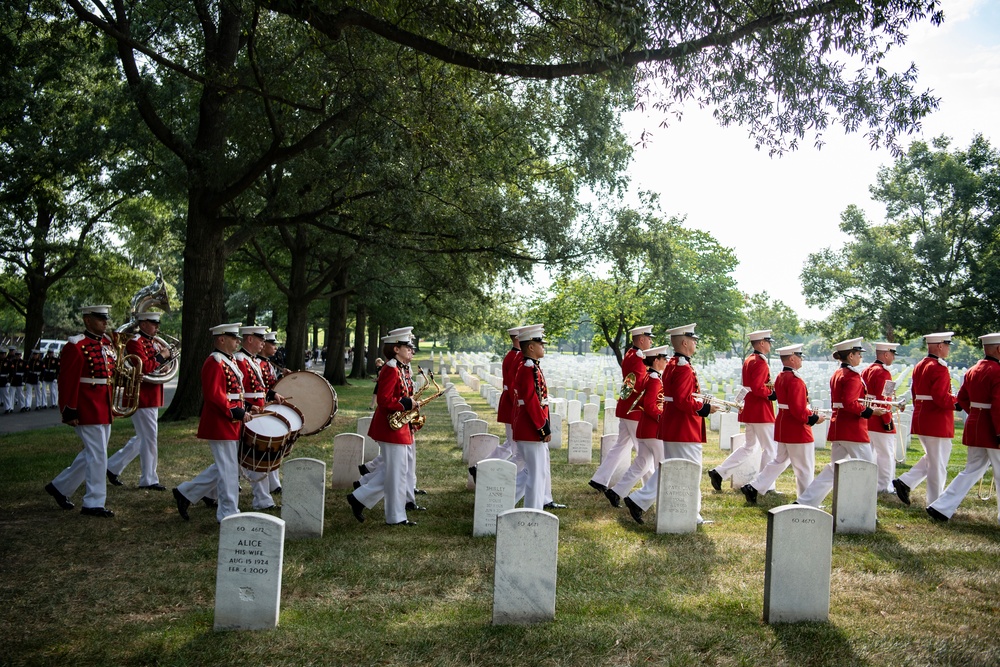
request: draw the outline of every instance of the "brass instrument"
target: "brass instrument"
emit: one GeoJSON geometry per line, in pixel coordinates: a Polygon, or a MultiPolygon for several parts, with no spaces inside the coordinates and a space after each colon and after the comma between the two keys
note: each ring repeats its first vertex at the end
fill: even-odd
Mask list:
{"type": "MultiPolygon", "coordinates": [[[[133,334],[137,325],[136,314],[147,311],[152,307],[157,307],[166,312],[170,312],[170,306],[165,283],[162,276],[162,271],[158,268],[156,277],[151,284],[140,289],[133,297],[131,303],[131,319],[115,331],[126,336],[133,334]]],[[[164,384],[174,379],[179,371],[181,350],[179,339],[165,334],[153,337],[154,341],[163,348],[168,348],[171,354],[165,363],[150,373],[142,374],[142,381],[157,384],[164,384]],[[160,336],[168,338],[169,342],[160,336]]]]}
{"type": "Polygon", "coordinates": [[[645,393],[645,389],[642,389],[636,397],[629,409],[628,408],[627,414],[636,411],[643,411],[641,404],[642,399],[645,393]]]}
{"type": "Polygon", "coordinates": [[[136,354],[126,354],[125,349],[126,337],[115,331],[110,334],[115,353],[115,367],[108,380],[111,391],[111,410],[114,417],[119,418],[131,417],[138,408],[141,381],[142,361],[136,354]]]}
{"type": "Polygon", "coordinates": [[[833,408],[819,408],[817,409],[813,409],[812,412],[820,416],[826,417],[828,419],[832,419],[833,413],[833,408]]]}
{"type": "Polygon", "coordinates": [[[412,397],[414,407],[409,410],[393,412],[388,417],[390,429],[397,430],[408,424],[413,423],[416,429],[422,428],[427,418],[419,413],[420,408],[444,394],[445,392],[434,379],[433,372],[428,376],[422,367],[418,367],[420,375],[425,378],[425,383],[412,397]],[[429,386],[432,382],[436,390],[434,394],[421,401],[420,397],[429,386]]]}
{"type": "Polygon", "coordinates": [[[619,400],[627,400],[635,390],[636,381],[637,379],[635,373],[631,372],[624,377],[622,386],[620,391],[619,400]]]}
{"type": "Polygon", "coordinates": [[[861,402],[864,407],[878,408],[895,413],[899,413],[904,412],[907,404],[906,398],[895,400],[887,400],[877,399],[873,396],[864,396],[861,402]]]}
{"type": "Polygon", "coordinates": [[[719,411],[726,412],[731,412],[734,408],[737,412],[742,411],[744,406],[743,402],[726,401],[713,395],[700,393],[693,393],[692,396],[696,399],[700,400],[704,403],[708,403],[719,408],[719,411]]]}

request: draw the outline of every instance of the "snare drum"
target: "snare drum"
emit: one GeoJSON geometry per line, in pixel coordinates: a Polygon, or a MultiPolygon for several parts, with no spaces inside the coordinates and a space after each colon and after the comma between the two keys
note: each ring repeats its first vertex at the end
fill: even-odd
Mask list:
{"type": "Polygon", "coordinates": [[[243,434],[240,445],[240,465],[246,469],[262,472],[268,472],[278,468],[287,449],[290,427],[289,423],[284,416],[276,414],[260,414],[244,424],[243,434]]]}
{"type": "Polygon", "coordinates": [[[265,411],[273,412],[285,418],[289,425],[290,430],[288,438],[289,443],[293,443],[300,435],[304,422],[304,418],[302,412],[294,405],[289,402],[282,404],[270,403],[265,406],[265,411]]]}

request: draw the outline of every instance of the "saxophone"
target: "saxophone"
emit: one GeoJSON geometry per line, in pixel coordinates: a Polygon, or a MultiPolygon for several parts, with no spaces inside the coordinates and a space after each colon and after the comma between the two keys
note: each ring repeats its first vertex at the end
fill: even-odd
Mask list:
{"type": "Polygon", "coordinates": [[[410,410],[393,412],[388,417],[390,429],[397,430],[408,424],[413,424],[417,430],[423,427],[427,417],[419,413],[420,408],[446,392],[434,381],[433,373],[428,377],[423,368],[418,366],[420,375],[425,378],[425,383],[412,398],[414,405],[410,410]],[[434,394],[425,399],[419,400],[422,394],[432,382],[436,390],[434,394]]]}

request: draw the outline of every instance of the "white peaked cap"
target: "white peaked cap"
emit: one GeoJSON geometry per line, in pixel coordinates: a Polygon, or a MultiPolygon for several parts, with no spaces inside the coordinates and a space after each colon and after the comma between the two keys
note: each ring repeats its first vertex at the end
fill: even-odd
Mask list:
{"type": "Polygon", "coordinates": [[[629,330],[629,335],[633,337],[643,335],[652,336],[653,325],[643,325],[629,330]]]}
{"type": "Polygon", "coordinates": [[[772,340],[771,335],[773,330],[757,330],[759,331],[749,332],[748,337],[749,341],[772,340]]]}
{"type": "Polygon", "coordinates": [[[382,338],[382,343],[395,345],[400,344],[410,345],[412,348],[411,340],[413,327],[403,327],[391,330],[390,330],[386,336],[382,338]]]}
{"type": "Polygon", "coordinates": [[[259,337],[263,337],[264,333],[267,331],[267,327],[263,326],[257,326],[251,325],[249,326],[243,326],[239,328],[239,332],[241,336],[254,335],[259,337]]]}
{"type": "Polygon", "coordinates": [[[864,339],[861,337],[858,338],[846,339],[837,343],[833,346],[834,352],[852,351],[854,350],[863,351],[862,343],[864,339]]]}
{"type": "Polygon", "coordinates": [[[523,327],[517,326],[518,327],[514,327],[507,329],[507,334],[510,336],[517,336],[523,327]]]}
{"type": "Polygon", "coordinates": [[[801,353],[804,346],[804,344],[793,344],[777,349],[776,352],[779,356],[788,356],[793,355],[797,353],[801,353]]]}
{"type": "Polygon", "coordinates": [[[653,357],[662,355],[669,356],[673,354],[673,348],[668,345],[661,345],[663,346],[652,347],[642,352],[643,358],[653,357]]]}
{"type": "Polygon", "coordinates": [[[276,332],[272,331],[267,331],[264,335],[264,340],[268,342],[277,343],[277,336],[276,332]]]}
{"type": "Polygon", "coordinates": [[[403,327],[394,329],[387,332],[387,337],[403,337],[401,336],[411,337],[413,328],[412,326],[408,327],[403,327]]]}
{"type": "Polygon", "coordinates": [[[139,321],[149,321],[160,322],[161,317],[162,313],[159,311],[148,311],[135,314],[135,319],[139,321]]]}
{"type": "Polygon", "coordinates": [[[545,343],[544,336],[544,324],[534,324],[521,327],[521,328],[518,334],[519,341],[524,342],[534,340],[540,342],[545,343]]]}
{"type": "Polygon", "coordinates": [[[699,337],[693,332],[697,325],[693,323],[686,325],[667,329],[666,333],[670,336],[685,336],[697,339],[699,337]]]}
{"type": "Polygon", "coordinates": [[[239,322],[233,323],[221,324],[211,328],[210,331],[213,336],[228,334],[239,337],[240,328],[243,323],[239,322]]]}
{"type": "Polygon", "coordinates": [[[995,345],[1000,344],[1000,333],[991,333],[979,337],[982,345],[995,345]]]}
{"type": "Polygon", "coordinates": [[[925,343],[929,344],[950,342],[954,332],[949,331],[947,332],[940,332],[929,334],[923,336],[925,343]]]}
{"type": "Polygon", "coordinates": [[[86,315],[102,315],[108,317],[111,306],[109,305],[92,305],[83,307],[80,310],[81,314],[86,315]]]}
{"type": "Polygon", "coordinates": [[[894,351],[898,348],[899,344],[879,341],[871,343],[875,350],[876,351],[894,351]]]}

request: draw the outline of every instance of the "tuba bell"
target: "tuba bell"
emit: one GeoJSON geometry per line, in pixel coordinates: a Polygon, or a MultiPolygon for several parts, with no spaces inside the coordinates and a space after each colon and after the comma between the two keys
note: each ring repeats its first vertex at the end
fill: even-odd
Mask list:
{"type": "Polygon", "coordinates": [[[637,379],[635,373],[631,372],[624,377],[622,386],[620,391],[619,400],[627,400],[635,390],[636,380],[637,379]]]}
{"type": "MultiPolygon", "coordinates": [[[[170,305],[165,282],[162,275],[162,271],[158,268],[156,277],[152,283],[140,289],[133,297],[131,303],[131,319],[115,331],[126,337],[134,333],[137,326],[136,314],[147,311],[154,307],[170,313],[170,305]]],[[[179,371],[181,349],[179,339],[165,334],[152,337],[157,345],[170,350],[171,354],[168,360],[154,371],[142,375],[142,381],[154,384],[164,384],[174,379],[179,371]]]]}
{"type": "Polygon", "coordinates": [[[111,390],[111,410],[114,418],[125,418],[130,417],[138,410],[142,372],[142,361],[137,355],[125,353],[126,336],[114,331],[111,338],[115,353],[115,366],[108,383],[111,390]]]}

